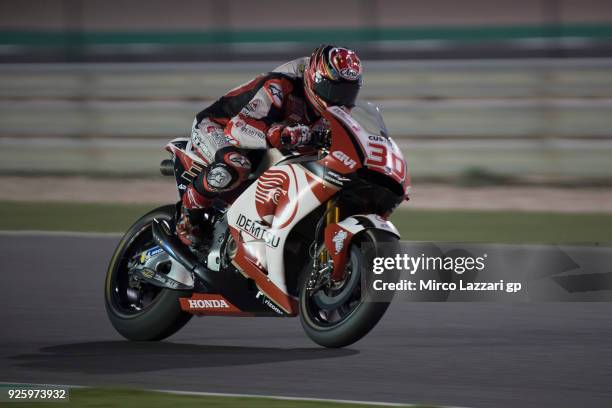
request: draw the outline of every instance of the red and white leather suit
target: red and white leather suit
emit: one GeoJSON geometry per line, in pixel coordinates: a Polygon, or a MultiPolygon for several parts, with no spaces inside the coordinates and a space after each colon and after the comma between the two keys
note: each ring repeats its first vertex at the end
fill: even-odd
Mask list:
{"type": "Polygon", "coordinates": [[[208,167],[188,186],[183,198],[183,207],[188,210],[210,206],[210,200],[217,195],[234,189],[244,182],[251,170],[251,164],[244,151],[251,149],[263,149],[285,145],[295,146],[307,143],[310,137],[309,127],[319,120],[318,116],[307,104],[304,94],[303,73],[309,58],[301,58],[282,65],[275,70],[258,76],[252,80],[230,91],[197,115],[193,123],[191,134],[191,148],[208,167]]]}

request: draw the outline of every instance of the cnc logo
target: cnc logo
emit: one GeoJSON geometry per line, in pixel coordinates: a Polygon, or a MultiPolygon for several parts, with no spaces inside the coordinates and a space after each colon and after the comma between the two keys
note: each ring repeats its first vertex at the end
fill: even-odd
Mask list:
{"type": "Polygon", "coordinates": [[[188,299],[188,304],[190,309],[198,309],[229,308],[229,306],[224,299],[219,300],[213,299],[209,300],[199,299],[188,299]]]}

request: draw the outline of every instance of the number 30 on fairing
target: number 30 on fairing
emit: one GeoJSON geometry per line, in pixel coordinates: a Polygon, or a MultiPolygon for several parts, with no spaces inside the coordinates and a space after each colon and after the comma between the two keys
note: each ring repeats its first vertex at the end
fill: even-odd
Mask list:
{"type": "Polygon", "coordinates": [[[368,156],[365,163],[365,165],[386,168],[391,161],[391,173],[400,179],[400,180],[404,178],[405,174],[405,163],[401,156],[397,154],[393,151],[389,151],[385,145],[379,143],[371,142],[368,145],[368,156]]]}

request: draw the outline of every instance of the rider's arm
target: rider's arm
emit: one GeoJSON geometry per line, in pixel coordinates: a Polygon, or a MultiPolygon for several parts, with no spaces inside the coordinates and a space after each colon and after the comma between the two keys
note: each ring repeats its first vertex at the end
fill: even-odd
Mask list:
{"type": "Polygon", "coordinates": [[[271,125],[267,137],[269,145],[276,148],[285,147],[294,147],[306,145],[311,140],[311,130],[309,126],[297,124],[297,125],[288,126],[282,123],[271,125]]]}
{"type": "Polygon", "coordinates": [[[271,79],[266,82],[244,106],[238,114],[229,120],[225,128],[225,135],[232,140],[236,146],[249,149],[256,149],[265,148],[269,146],[271,142],[268,136],[272,127],[276,128],[284,119],[284,103],[286,95],[290,94],[293,88],[290,81],[283,79],[271,79]]]}

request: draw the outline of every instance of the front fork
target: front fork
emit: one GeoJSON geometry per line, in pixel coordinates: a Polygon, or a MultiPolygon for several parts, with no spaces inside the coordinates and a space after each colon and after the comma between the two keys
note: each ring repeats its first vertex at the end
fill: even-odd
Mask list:
{"type": "MultiPolygon", "coordinates": [[[[340,215],[337,208],[330,207],[324,233],[324,247],[325,259],[329,261],[328,264],[332,269],[331,278],[332,283],[342,282],[345,278],[346,267],[349,257],[350,242],[355,235],[366,229],[375,229],[383,231],[387,234],[393,235],[400,239],[400,234],[396,227],[385,217],[375,214],[367,214],[353,215],[345,218],[339,221],[340,215]]],[[[336,203],[332,203],[328,205],[334,206],[336,203]]]]}
{"type": "MultiPolygon", "coordinates": [[[[335,224],[339,222],[339,208],[336,204],[335,200],[328,200],[326,207],[326,211],[325,230],[326,232],[330,225],[335,224]]],[[[326,243],[325,247],[321,252],[319,256],[319,260],[321,264],[325,264],[329,262],[330,258],[330,253],[326,243]]]]}
{"type": "Polygon", "coordinates": [[[330,200],[327,204],[327,212],[324,234],[324,248],[319,255],[321,264],[326,264],[332,266],[331,279],[332,282],[338,282],[344,279],[345,270],[348,257],[348,252],[350,240],[353,234],[343,228],[338,224],[340,220],[340,212],[335,200],[330,200]]]}
{"type": "MultiPolygon", "coordinates": [[[[326,282],[329,284],[331,279],[334,274],[334,268],[337,263],[333,260],[336,258],[334,251],[331,250],[332,246],[328,242],[327,236],[334,227],[337,226],[340,218],[340,212],[335,200],[329,200],[326,205],[326,209],[324,215],[325,219],[319,222],[323,222],[324,240],[323,245],[316,255],[313,253],[313,264],[312,268],[313,273],[310,278],[308,285],[309,290],[313,290],[326,282]]],[[[317,251],[317,247],[312,247],[311,251],[317,251]]],[[[317,226],[317,231],[320,229],[317,226]]]]}

